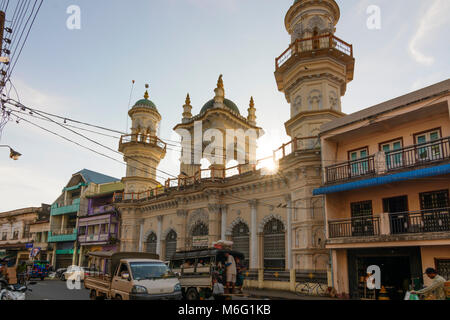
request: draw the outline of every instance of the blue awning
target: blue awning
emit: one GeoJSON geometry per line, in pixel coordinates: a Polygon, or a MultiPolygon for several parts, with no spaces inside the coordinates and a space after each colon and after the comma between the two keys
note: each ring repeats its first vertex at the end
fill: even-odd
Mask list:
{"type": "Polygon", "coordinates": [[[358,189],[381,185],[396,182],[411,180],[446,174],[450,174],[450,164],[443,165],[437,166],[421,169],[404,172],[367,179],[342,184],[319,188],[314,190],[313,193],[314,196],[334,193],[358,189]]]}

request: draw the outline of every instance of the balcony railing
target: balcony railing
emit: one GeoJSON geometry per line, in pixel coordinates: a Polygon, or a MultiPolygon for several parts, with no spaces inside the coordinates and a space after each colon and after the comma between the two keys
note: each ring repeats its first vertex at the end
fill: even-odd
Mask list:
{"type": "Polygon", "coordinates": [[[279,68],[285,63],[293,56],[298,53],[309,52],[324,49],[334,49],[348,56],[353,57],[353,46],[338,38],[331,34],[327,34],[325,35],[302,39],[298,39],[287,48],[276,60],[276,68],[279,68]]]}
{"type": "Polygon", "coordinates": [[[440,139],[430,142],[407,147],[386,153],[386,166],[388,171],[417,166],[429,163],[442,161],[445,160],[450,159],[450,137],[440,139]]]}
{"type": "Polygon", "coordinates": [[[89,212],[89,214],[96,214],[109,213],[115,211],[115,209],[114,205],[110,204],[106,204],[108,205],[104,205],[92,208],[89,212]]]}
{"type": "Polygon", "coordinates": [[[261,175],[264,175],[266,169],[270,172],[267,174],[274,174],[275,170],[271,170],[270,167],[275,167],[279,161],[296,152],[320,149],[320,143],[318,137],[312,137],[296,138],[288,143],[282,145],[281,147],[274,151],[272,156],[257,160],[255,164],[242,164],[232,167],[223,169],[219,168],[202,169],[198,171],[192,176],[181,176],[177,178],[171,178],[166,180],[164,184],[153,189],[141,192],[134,192],[130,193],[120,192],[115,192],[113,197],[114,203],[125,201],[133,201],[154,198],[165,195],[170,190],[177,189],[205,182],[222,182],[226,179],[241,175],[247,173],[261,170],[261,175]]]}
{"type": "Polygon", "coordinates": [[[374,156],[371,156],[360,159],[351,161],[327,167],[326,170],[326,175],[327,183],[330,183],[347,180],[352,178],[370,175],[375,173],[375,165],[374,156]]]}
{"type": "Polygon", "coordinates": [[[48,237],[48,242],[58,242],[71,241],[75,241],[77,237],[77,229],[75,228],[66,228],[64,229],[58,229],[50,231],[48,237]]]}
{"type": "Polygon", "coordinates": [[[121,136],[119,145],[119,149],[122,150],[124,144],[132,143],[136,143],[147,144],[152,146],[156,146],[166,151],[167,144],[156,136],[153,136],[145,134],[139,133],[141,134],[133,134],[125,135],[121,136]]]}
{"type": "Polygon", "coordinates": [[[105,233],[107,234],[96,234],[84,235],[80,235],[79,234],[78,239],[81,243],[94,242],[107,242],[111,239],[109,238],[117,238],[117,235],[115,234],[111,234],[105,233]]]}
{"type": "Polygon", "coordinates": [[[444,208],[440,209],[431,209],[413,212],[396,213],[390,214],[390,222],[391,234],[425,233],[434,232],[446,232],[450,231],[450,208],[444,208]]]}
{"type": "Polygon", "coordinates": [[[346,219],[329,221],[329,237],[332,238],[362,237],[376,236],[380,235],[380,216],[365,216],[346,219]]]}

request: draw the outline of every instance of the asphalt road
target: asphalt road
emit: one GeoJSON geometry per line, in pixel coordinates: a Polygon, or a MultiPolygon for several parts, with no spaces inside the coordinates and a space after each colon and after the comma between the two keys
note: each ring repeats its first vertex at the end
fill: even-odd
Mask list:
{"type": "Polygon", "coordinates": [[[89,300],[89,291],[85,289],[83,282],[81,285],[81,289],[76,289],[70,290],[67,286],[65,281],[55,280],[47,280],[43,281],[37,280],[37,284],[29,286],[33,291],[27,293],[26,300],[89,300]]]}
{"type": "MultiPolygon", "coordinates": [[[[89,291],[84,288],[84,283],[81,284],[81,289],[74,289],[70,290],[67,286],[66,281],[56,280],[49,280],[47,279],[44,281],[37,280],[35,285],[28,286],[32,289],[32,292],[27,292],[26,300],[90,300],[89,295],[89,291]]],[[[255,298],[245,297],[235,297],[234,300],[252,300],[255,298]]]]}

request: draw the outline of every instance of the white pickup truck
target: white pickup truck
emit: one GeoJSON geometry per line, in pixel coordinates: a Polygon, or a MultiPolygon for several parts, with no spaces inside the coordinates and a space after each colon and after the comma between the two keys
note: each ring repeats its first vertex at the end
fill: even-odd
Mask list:
{"type": "Polygon", "coordinates": [[[117,253],[107,252],[94,252],[89,254],[89,271],[86,276],[84,281],[84,285],[86,289],[90,290],[90,298],[94,300],[101,299],[132,300],[180,300],[182,297],[181,286],[176,276],[168,267],[164,262],[160,261],[158,255],[146,253],[121,252],[117,253]]]}

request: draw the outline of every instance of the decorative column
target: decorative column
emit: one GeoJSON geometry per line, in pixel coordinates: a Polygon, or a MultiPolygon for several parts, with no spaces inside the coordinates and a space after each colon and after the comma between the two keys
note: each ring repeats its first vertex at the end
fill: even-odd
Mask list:
{"type": "Polygon", "coordinates": [[[186,242],[187,236],[186,232],[187,220],[188,211],[187,210],[179,209],[181,210],[177,210],[178,223],[177,246],[177,250],[183,249],[187,247],[186,242]]]}
{"type": "Polygon", "coordinates": [[[221,205],[214,204],[210,204],[208,205],[209,217],[209,223],[208,227],[209,231],[209,245],[210,245],[214,242],[218,241],[221,235],[220,232],[220,225],[219,214],[221,210],[221,205]]]}
{"type": "Polygon", "coordinates": [[[160,257],[161,255],[161,246],[162,228],[162,224],[163,216],[158,216],[157,219],[158,219],[157,230],[157,243],[156,252],[160,257]]]}
{"type": "Polygon", "coordinates": [[[139,243],[138,247],[139,252],[143,252],[143,245],[144,227],[144,220],[142,219],[140,220],[138,220],[139,228],[139,243]]]}
{"type": "Polygon", "coordinates": [[[259,267],[259,257],[258,259],[259,252],[258,248],[257,225],[257,200],[250,200],[249,203],[251,210],[251,215],[250,238],[251,236],[250,243],[250,269],[258,269],[259,267]]]}
{"type": "Polygon", "coordinates": [[[222,240],[226,240],[226,235],[227,211],[227,205],[222,205],[221,208],[221,238],[222,240]]]}
{"type": "Polygon", "coordinates": [[[287,268],[288,270],[292,270],[293,266],[292,255],[292,217],[293,207],[291,197],[291,195],[287,195],[286,194],[285,199],[287,203],[287,252],[288,250],[287,257],[287,268]]]}

